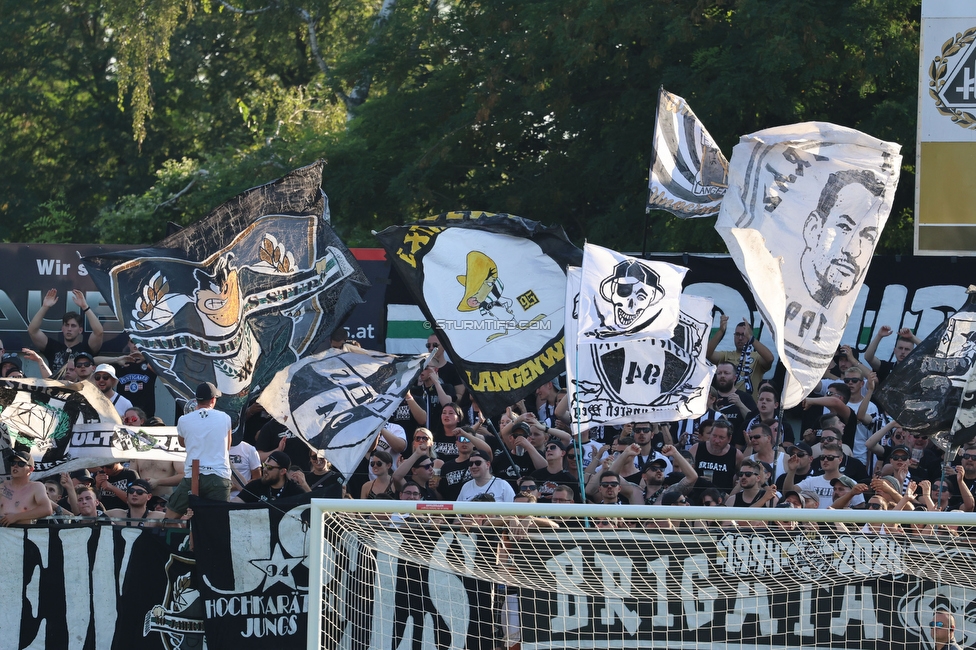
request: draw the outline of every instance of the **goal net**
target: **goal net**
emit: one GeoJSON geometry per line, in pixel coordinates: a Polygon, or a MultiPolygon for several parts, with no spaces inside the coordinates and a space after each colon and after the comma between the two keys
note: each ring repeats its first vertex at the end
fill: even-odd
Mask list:
{"type": "Polygon", "coordinates": [[[676,506],[627,506],[314,500],[310,557],[309,648],[360,650],[627,648],[868,648],[880,650],[933,647],[933,615],[940,610],[954,614],[956,640],[963,649],[976,643],[976,514],[960,513],[711,508],[676,506]]]}

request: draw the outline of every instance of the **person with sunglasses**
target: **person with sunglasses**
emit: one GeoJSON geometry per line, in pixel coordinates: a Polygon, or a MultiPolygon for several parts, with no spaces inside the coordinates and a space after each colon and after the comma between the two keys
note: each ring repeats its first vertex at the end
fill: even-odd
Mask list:
{"type": "Polygon", "coordinates": [[[370,473],[377,477],[367,482],[361,487],[360,499],[395,499],[397,494],[396,487],[393,480],[392,458],[389,453],[379,450],[374,450],[371,454],[369,460],[370,473]]]}
{"type": "Polygon", "coordinates": [[[777,500],[777,493],[774,485],[763,485],[763,469],[760,461],[746,458],[742,463],[737,474],[736,483],[726,499],[726,506],[735,507],[775,507],[777,500]]]}
{"type": "Polygon", "coordinates": [[[961,650],[960,646],[955,640],[955,620],[953,614],[944,609],[939,609],[934,612],[932,620],[929,623],[929,628],[931,635],[933,650],[961,650]]]}
{"type": "Polygon", "coordinates": [[[0,526],[33,524],[37,519],[50,516],[54,512],[53,505],[42,483],[29,480],[34,468],[34,460],[28,451],[13,450],[7,460],[10,471],[10,479],[0,485],[0,526]]]}
{"type": "Polygon", "coordinates": [[[90,353],[82,351],[77,353],[71,357],[72,365],[74,369],[75,379],[73,380],[78,382],[90,380],[94,372],[95,365],[94,358],[90,353]]]}
{"type": "Polygon", "coordinates": [[[91,379],[93,383],[99,390],[114,406],[120,418],[123,418],[128,410],[133,408],[132,404],[127,398],[116,392],[115,388],[118,382],[115,369],[111,364],[101,364],[96,367],[91,379]]]}
{"type": "MultiPolygon", "coordinates": [[[[840,445],[839,440],[840,433],[835,428],[828,428],[823,430],[821,439],[822,441],[819,446],[821,451],[826,444],[833,444],[838,446],[842,453],[842,456],[839,467],[840,472],[852,478],[858,482],[867,483],[869,479],[869,475],[866,466],[848,453],[851,450],[845,445],[840,445]]],[[[812,473],[815,475],[821,473],[822,469],[821,464],[820,457],[815,456],[812,465],[812,473]]]]}
{"type": "Polygon", "coordinates": [[[433,450],[433,443],[432,434],[426,428],[419,428],[415,431],[412,454],[406,458],[402,458],[393,475],[393,479],[397,489],[403,489],[403,485],[409,480],[421,486],[423,500],[434,499],[437,481],[434,470],[442,467],[443,461],[436,459],[433,450]]]}
{"type": "MultiPolygon", "coordinates": [[[[570,474],[565,468],[566,445],[555,439],[551,439],[545,446],[545,454],[546,466],[533,472],[531,476],[539,487],[539,503],[550,503],[554,488],[558,485],[566,485],[572,488],[575,494],[578,487],[578,477],[570,474]]],[[[576,499],[580,498],[576,494],[576,499]]]]}
{"type": "Polygon", "coordinates": [[[293,496],[304,494],[305,492],[298,484],[288,478],[288,471],[291,465],[291,459],[285,452],[276,450],[269,454],[262,466],[262,472],[261,477],[248,483],[232,501],[246,503],[254,503],[260,501],[272,501],[293,496]]]}
{"type": "Polygon", "coordinates": [[[311,449],[310,454],[310,470],[302,472],[300,476],[296,474],[293,479],[304,491],[309,492],[314,491],[317,498],[341,498],[342,494],[341,483],[341,474],[330,467],[323,450],[311,449]]]}
{"type": "Polygon", "coordinates": [[[469,472],[472,478],[463,484],[458,494],[457,501],[471,501],[481,494],[491,494],[496,502],[513,502],[516,494],[509,483],[492,475],[491,466],[491,459],[489,454],[480,450],[476,450],[471,453],[469,464],[469,472]]]}
{"type": "MultiPolygon", "coordinates": [[[[830,481],[841,476],[840,466],[844,456],[839,445],[832,443],[822,445],[823,452],[820,459],[823,473],[819,475],[809,476],[801,481],[795,481],[795,474],[800,462],[796,456],[791,456],[787,461],[787,471],[784,483],[784,491],[797,491],[808,490],[816,494],[819,498],[818,509],[827,509],[832,505],[834,491],[830,481]]],[[[860,503],[859,495],[852,500],[852,504],[860,503]]]]}
{"type": "Polygon", "coordinates": [[[137,527],[141,528],[156,526],[165,516],[163,512],[153,511],[148,508],[148,503],[152,496],[152,489],[148,481],[141,479],[136,479],[128,487],[126,491],[127,496],[125,509],[117,508],[106,511],[107,516],[115,520],[123,519],[127,521],[113,521],[113,524],[126,527],[137,527]]]}

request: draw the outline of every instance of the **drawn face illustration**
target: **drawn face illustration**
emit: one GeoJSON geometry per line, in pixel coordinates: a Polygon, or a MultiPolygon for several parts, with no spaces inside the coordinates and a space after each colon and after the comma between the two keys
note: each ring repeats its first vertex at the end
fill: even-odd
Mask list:
{"type": "Polygon", "coordinates": [[[236,323],[240,314],[240,292],[237,269],[228,267],[226,263],[222,263],[217,266],[213,277],[198,274],[199,287],[195,293],[196,305],[198,310],[213,322],[222,327],[230,327],[236,323]]]}

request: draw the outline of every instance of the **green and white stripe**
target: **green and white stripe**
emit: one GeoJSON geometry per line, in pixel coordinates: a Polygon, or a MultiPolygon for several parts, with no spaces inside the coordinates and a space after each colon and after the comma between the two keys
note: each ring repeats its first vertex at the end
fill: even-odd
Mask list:
{"type": "Polygon", "coordinates": [[[386,349],[387,353],[396,354],[417,354],[426,353],[426,341],[432,331],[419,307],[412,305],[389,304],[387,310],[387,326],[386,349]]]}

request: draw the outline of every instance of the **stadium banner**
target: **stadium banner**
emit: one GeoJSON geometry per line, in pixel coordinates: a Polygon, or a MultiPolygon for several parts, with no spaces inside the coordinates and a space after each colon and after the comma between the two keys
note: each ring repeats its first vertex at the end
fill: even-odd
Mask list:
{"type": "Polygon", "coordinates": [[[276,373],[257,401],[279,422],[284,423],[294,435],[304,440],[313,448],[323,450],[333,467],[346,477],[351,477],[364,457],[375,444],[379,431],[394,414],[423,368],[428,355],[406,356],[388,355],[362,349],[352,351],[330,350],[305,358],[276,373]]]}
{"type": "Polygon", "coordinates": [[[690,218],[716,216],[719,212],[721,201],[726,191],[728,180],[728,161],[703,125],[683,98],[668,92],[661,86],[655,125],[649,179],[648,211],[655,209],[665,210],[680,218],[690,218]]]}
{"type": "Polygon", "coordinates": [[[450,357],[485,413],[499,413],[562,372],[565,359],[563,340],[566,266],[581,264],[582,252],[569,241],[561,227],[548,227],[513,215],[478,212],[451,212],[403,226],[393,226],[376,235],[406,287],[422,309],[427,320],[440,335],[450,357]]]}
{"type": "Polygon", "coordinates": [[[485,603],[500,603],[496,585],[504,581],[533,587],[506,587],[505,596],[516,595],[522,648],[534,650],[587,649],[618,647],[701,647],[709,646],[771,648],[802,647],[886,649],[926,646],[932,612],[938,605],[956,613],[957,639],[967,647],[976,640],[976,629],[968,623],[967,613],[976,597],[976,589],[936,583],[920,577],[934,559],[930,546],[901,537],[841,533],[820,535],[808,529],[695,533],[678,529],[655,533],[632,529],[551,533],[513,540],[494,534],[480,534],[471,528],[448,529],[433,537],[423,526],[409,522],[366,533],[368,540],[347,529],[326,538],[323,552],[333,570],[324,572],[323,593],[330,595],[323,612],[334,646],[355,650],[383,647],[407,650],[423,639],[436,640],[437,647],[495,648],[499,645],[486,619],[501,612],[485,612],[485,603]],[[500,546],[507,557],[503,565],[497,563],[500,546]]]}
{"type": "Polygon", "coordinates": [[[208,380],[223,393],[216,405],[236,421],[253,388],[265,386],[277,371],[328,344],[329,337],[355,305],[362,303],[368,282],[355,259],[329,225],[328,201],[321,189],[321,160],[265,185],[253,188],[222,204],[198,222],[147,248],[85,258],[85,263],[100,291],[112,304],[130,339],[140,348],[160,379],[175,394],[192,401],[197,384],[208,380]]]}
{"type": "Polygon", "coordinates": [[[0,561],[5,568],[0,577],[0,590],[7,596],[0,610],[0,648],[14,650],[30,648],[41,650],[138,648],[148,650],[171,650],[203,647],[203,611],[193,576],[194,564],[192,554],[172,551],[157,534],[147,529],[87,524],[68,524],[49,527],[43,526],[0,528],[0,561]]]}
{"type": "Polygon", "coordinates": [[[749,284],[768,327],[788,380],[783,389],[783,406],[788,409],[798,404],[820,382],[842,339],[853,304],[863,282],[889,214],[900,171],[900,145],[888,143],[849,128],[821,122],[811,122],[768,129],[741,137],[730,162],[729,186],[715,226],[749,284]]]}
{"type": "Polygon", "coordinates": [[[253,504],[232,504],[215,502],[191,497],[190,505],[194,512],[192,523],[199,594],[202,606],[208,648],[258,649],[275,648],[280,650],[306,648],[309,574],[307,562],[309,543],[309,505],[311,493],[298,496],[253,504]]]}
{"type": "MultiPolygon", "coordinates": [[[[976,601],[976,589],[919,579],[929,567],[950,560],[963,578],[971,573],[969,551],[936,558],[937,546],[904,537],[814,533],[806,530],[698,534],[676,530],[655,533],[632,530],[573,531],[532,536],[510,545],[496,535],[447,528],[435,536],[417,523],[383,528],[370,541],[381,550],[365,553],[355,532],[337,529],[324,543],[323,592],[329,595],[324,615],[344,631],[340,647],[357,650],[380,647],[407,650],[420,638],[436,639],[438,647],[492,648],[493,586],[524,571],[535,590],[517,589],[523,647],[534,650],[606,648],[609,639],[623,638],[636,645],[747,643],[754,648],[803,647],[887,649],[930,645],[928,622],[937,606],[955,613],[960,647],[976,644],[976,630],[968,614],[976,601]],[[505,567],[495,563],[500,542],[510,555],[505,567]]],[[[208,648],[306,648],[308,581],[308,505],[298,497],[267,504],[192,503],[196,554],[172,551],[153,530],[89,524],[0,529],[0,591],[12,596],[0,610],[3,649],[128,648],[177,650],[208,648]]]]}
{"type": "MultiPolygon", "coordinates": [[[[570,410],[581,428],[605,424],[616,425],[636,421],[669,422],[690,417],[699,417],[706,412],[708,392],[715,369],[706,359],[706,341],[710,330],[712,303],[710,299],[681,294],[678,324],[672,336],[664,339],[576,344],[577,317],[568,309],[565,327],[567,346],[567,386],[571,396],[570,410]]],[[[576,305],[579,297],[580,269],[570,266],[567,276],[567,305],[576,305]]]]}
{"type": "Polygon", "coordinates": [[[922,0],[921,15],[918,96],[914,238],[915,255],[958,255],[973,256],[976,252],[976,219],[971,208],[976,202],[976,184],[970,182],[973,163],[976,158],[976,5],[969,0],[922,0]]]}

